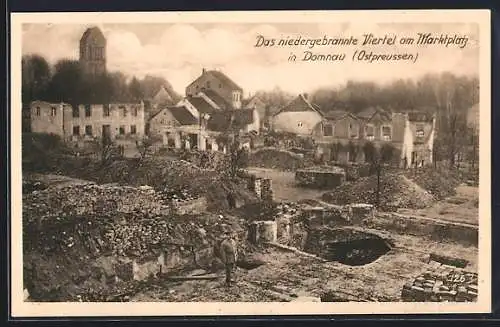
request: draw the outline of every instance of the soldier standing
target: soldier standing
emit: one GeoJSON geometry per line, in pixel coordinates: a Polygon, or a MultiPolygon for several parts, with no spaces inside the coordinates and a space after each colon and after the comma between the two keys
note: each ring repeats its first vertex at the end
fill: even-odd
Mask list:
{"type": "Polygon", "coordinates": [[[237,252],[237,248],[236,241],[229,231],[225,231],[224,239],[221,244],[220,248],[220,252],[221,258],[225,266],[226,280],[226,286],[230,286],[234,281],[232,277],[234,271],[236,267],[237,252]]]}

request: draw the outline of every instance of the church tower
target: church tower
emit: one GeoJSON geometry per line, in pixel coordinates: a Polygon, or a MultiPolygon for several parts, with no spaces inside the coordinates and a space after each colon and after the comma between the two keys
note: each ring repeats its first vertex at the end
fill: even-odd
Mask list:
{"type": "Polygon", "coordinates": [[[83,34],[80,40],[80,62],[85,73],[94,76],[100,75],[106,73],[106,40],[101,30],[97,27],[93,27],[87,29],[83,34]]]}

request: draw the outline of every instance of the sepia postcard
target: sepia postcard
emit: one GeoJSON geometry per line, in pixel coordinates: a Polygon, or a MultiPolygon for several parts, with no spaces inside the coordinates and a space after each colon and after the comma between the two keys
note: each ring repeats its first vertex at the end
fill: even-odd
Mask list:
{"type": "Polygon", "coordinates": [[[244,315],[300,315],[434,313],[487,313],[491,307],[490,12],[486,10],[386,11],[289,11],[94,13],[12,13],[11,18],[11,147],[10,288],[12,317],[244,315]]]}

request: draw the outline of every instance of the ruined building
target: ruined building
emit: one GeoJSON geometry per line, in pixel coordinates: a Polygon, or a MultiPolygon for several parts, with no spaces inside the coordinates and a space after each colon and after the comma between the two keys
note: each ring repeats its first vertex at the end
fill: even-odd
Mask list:
{"type": "Polygon", "coordinates": [[[55,134],[61,136],[65,141],[79,143],[95,139],[99,139],[105,137],[113,141],[140,140],[144,135],[144,131],[145,121],[143,104],[93,104],[79,105],[75,107],[64,103],[52,103],[41,101],[33,101],[30,106],[31,126],[31,131],[35,133],[46,133],[55,134]]]}
{"type": "Polygon", "coordinates": [[[229,132],[239,133],[243,142],[248,141],[250,133],[258,134],[260,129],[260,118],[257,103],[248,101],[243,102],[243,89],[221,71],[203,69],[201,75],[186,87],[186,96],[174,106],[166,106],[149,119],[149,134],[162,137],[164,144],[177,148],[194,148],[214,151],[223,150],[224,145],[217,140],[220,135],[229,132]]]}

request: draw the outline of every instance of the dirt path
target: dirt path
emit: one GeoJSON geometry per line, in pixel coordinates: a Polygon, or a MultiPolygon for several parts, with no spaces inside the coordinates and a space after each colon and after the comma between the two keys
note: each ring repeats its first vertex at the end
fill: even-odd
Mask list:
{"type": "Polygon", "coordinates": [[[437,202],[432,206],[428,208],[418,210],[404,209],[399,210],[400,213],[405,214],[416,215],[435,219],[461,223],[477,225],[478,223],[479,213],[478,208],[476,205],[479,198],[478,187],[465,186],[464,185],[457,187],[457,193],[456,195],[437,202]]]}

